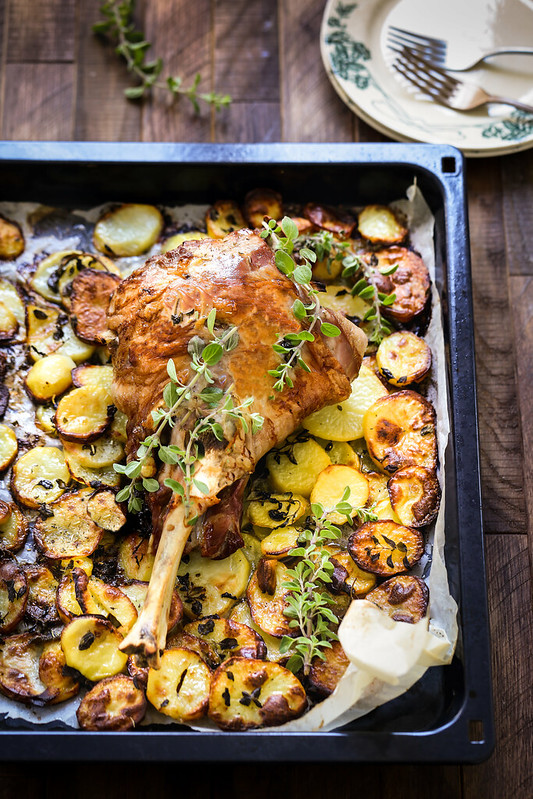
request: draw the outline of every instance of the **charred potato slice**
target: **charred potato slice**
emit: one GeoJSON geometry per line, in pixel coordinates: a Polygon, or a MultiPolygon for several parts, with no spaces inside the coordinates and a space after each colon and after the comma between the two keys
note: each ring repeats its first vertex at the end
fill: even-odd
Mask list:
{"type": "Polygon", "coordinates": [[[319,473],[331,463],[329,456],[319,444],[309,436],[298,435],[288,439],[282,446],[272,450],[267,457],[267,464],[272,484],[276,491],[296,493],[304,497],[309,497],[319,473]]]}
{"type": "Polygon", "coordinates": [[[94,351],[94,347],[80,340],[74,333],[66,315],[53,308],[46,308],[28,304],[26,311],[27,337],[28,351],[33,361],[37,361],[42,358],[53,353],[70,356],[77,364],[90,358],[94,351]]]}
{"type": "Polygon", "coordinates": [[[206,227],[209,237],[214,238],[223,238],[231,232],[247,227],[245,221],[237,204],[230,200],[222,200],[216,202],[208,210],[206,214],[206,227]]]}
{"type": "Polygon", "coordinates": [[[367,600],[372,602],[388,613],[393,620],[414,624],[421,620],[427,612],[429,597],[429,591],[424,581],[414,575],[398,575],[386,581],[366,595],[367,600]]]}
{"type": "Polygon", "coordinates": [[[218,664],[230,657],[241,657],[261,660],[266,657],[266,646],[260,635],[246,625],[230,619],[224,619],[206,618],[190,623],[184,627],[184,633],[198,637],[209,643],[216,653],[218,658],[218,664]]]}
{"type": "Polygon", "coordinates": [[[194,230],[175,234],[166,240],[165,241],[162,246],[161,251],[165,253],[177,248],[186,241],[195,241],[207,238],[209,238],[208,234],[204,232],[194,230]]]}
{"type": "Polygon", "coordinates": [[[423,339],[408,331],[398,331],[388,336],[380,343],[376,355],[377,364],[381,373],[391,384],[401,387],[420,382],[427,374],[431,367],[432,358],[431,349],[423,339]]]}
{"type": "Polygon", "coordinates": [[[350,492],[346,500],[354,510],[366,506],[369,494],[369,486],[367,478],[360,471],[348,466],[333,464],[322,471],[319,475],[311,493],[311,503],[320,504],[328,513],[328,519],[335,524],[342,524],[346,522],[346,516],[332,509],[341,502],[346,490],[350,492]]]}
{"type": "Polygon", "coordinates": [[[72,372],[72,380],[75,387],[89,386],[106,388],[110,390],[113,379],[113,369],[111,365],[97,365],[83,364],[75,368],[72,372]]]}
{"type": "Polygon", "coordinates": [[[121,442],[112,438],[109,433],[90,442],[74,442],[61,438],[61,442],[66,452],[83,468],[94,470],[105,469],[120,461],[124,455],[124,448],[121,442]]]}
{"type": "Polygon", "coordinates": [[[407,229],[402,222],[397,214],[392,209],[387,206],[381,205],[369,205],[362,209],[358,216],[358,230],[361,236],[372,243],[395,244],[401,243],[407,235],[407,229]]]}
{"type": "Polygon", "coordinates": [[[152,571],[154,560],[154,553],[150,552],[149,539],[143,537],[137,533],[130,533],[121,540],[118,552],[118,565],[127,580],[149,581],[152,571]]]}
{"type": "Polygon", "coordinates": [[[25,310],[24,305],[15,285],[6,279],[0,277],[0,303],[3,307],[17,322],[17,327],[23,327],[25,322],[25,310]]]}
{"type": "Polygon", "coordinates": [[[124,670],[127,662],[127,656],[118,649],[123,638],[110,621],[94,616],[81,616],[69,622],[62,632],[61,637],[61,644],[68,667],[78,670],[85,678],[93,682],[112,676],[124,670]]]}
{"type": "Polygon", "coordinates": [[[281,220],[283,216],[282,196],[276,191],[269,189],[255,189],[247,193],[244,202],[244,216],[250,228],[262,228],[263,220],[265,216],[275,220],[281,220]]]}
{"type": "Polygon", "coordinates": [[[402,525],[413,527],[422,527],[429,524],[436,518],[440,504],[441,490],[437,477],[434,471],[422,466],[410,466],[399,470],[389,479],[388,490],[392,506],[402,525]]]}
{"type": "Polygon", "coordinates": [[[80,276],[86,272],[90,272],[92,280],[98,281],[101,275],[104,279],[108,277],[112,279],[111,292],[119,281],[120,283],[120,272],[112,260],[103,256],[96,257],[95,255],[87,253],[82,253],[62,260],[62,271],[58,283],[58,289],[62,303],[67,310],[71,311],[71,299],[74,283],[80,276]]]}
{"type": "Polygon", "coordinates": [[[43,625],[55,624],[59,621],[59,617],[56,606],[56,599],[58,587],[58,583],[51,571],[44,566],[33,564],[24,566],[28,589],[28,599],[26,609],[26,616],[33,621],[43,625]]]}
{"type": "Polygon", "coordinates": [[[326,285],[324,290],[319,292],[318,296],[322,306],[340,313],[348,317],[354,321],[362,321],[371,306],[362,298],[357,295],[353,296],[350,291],[346,286],[337,284],[326,285]]]}
{"type": "Polygon", "coordinates": [[[131,600],[120,589],[92,576],[90,577],[81,569],[74,569],[72,573],[76,597],[83,615],[96,615],[109,619],[121,635],[126,635],[133,625],[137,618],[137,611],[131,600]]]}
{"type": "Polygon", "coordinates": [[[76,617],[82,616],[83,613],[76,595],[76,587],[73,576],[73,572],[79,567],[74,565],[74,568],[69,570],[61,579],[58,586],[56,597],[56,606],[60,619],[66,624],[76,617]]]}
{"type": "Polygon", "coordinates": [[[47,300],[58,303],[62,302],[59,292],[59,281],[64,269],[64,264],[68,262],[73,258],[84,255],[81,251],[75,250],[67,250],[57,252],[47,256],[40,261],[30,281],[31,288],[47,300]]]}
{"type": "Polygon", "coordinates": [[[289,492],[279,494],[268,494],[250,502],[248,506],[248,516],[251,524],[273,529],[292,525],[309,511],[309,504],[303,496],[289,492]]]}
{"type": "Polygon", "coordinates": [[[35,703],[44,704],[46,688],[40,678],[39,671],[39,662],[43,646],[41,638],[33,633],[28,632],[9,636],[0,640],[0,690],[6,697],[25,703],[35,703]]]}
{"type": "Polygon", "coordinates": [[[366,476],[369,482],[370,489],[369,504],[372,510],[377,516],[379,520],[390,520],[399,523],[401,523],[391,504],[388,486],[387,476],[381,473],[375,472],[366,472],[366,476]]]}
{"type": "Polygon", "coordinates": [[[82,340],[92,344],[105,344],[108,331],[107,322],[107,312],[112,295],[121,280],[119,276],[92,269],[86,269],[75,277],[71,285],[70,309],[72,314],[71,321],[74,332],[82,340]]]}
{"type": "Polygon", "coordinates": [[[111,466],[98,469],[93,469],[82,465],[76,456],[72,451],[64,450],[64,456],[69,472],[73,479],[78,482],[94,489],[98,489],[103,487],[112,488],[116,488],[120,486],[120,476],[111,466]]]}
{"type": "Polygon", "coordinates": [[[17,223],[0,215],[0,259],[5,260],[14,260],[24,251],[25,243],[23,234],[21,228],[17,223]]]}
{"type": "Polygon", "coordinates": [[[379,291],[388,294],[394,293],[396,297],[395,301],[384,309],[384,313],[392,319],[402,323],[407,323],[423,311],[430,296],[430,279],[428,270],[421,257],[414,252],[405,248],[393,246],[376,252],[369,256],[370,263],[377,268],[373,280],[379,291]],[[396,271],[388,275],[384,275],[381,271],[387,271],[396,265],[396,271]]]}
{"type": "Polygon", "coordinates": [[[209,698],[209,718],[223,730],[240,731],[268,726],[276,726],[299,716],[305,711],[307,704],[306,694],[301,684],[294,674],[276,663],[234,657],[222,664],[214,673],[209,698]]]}
{"type": "Polygon", "coordinates": [[[70,475],[62,451],[55,447],[41,446],[32,449],[23,454],[14,464],[12,473],[11,488],[15,496],[20,503],[31,508],[37,508],[41,504],[54,502],[63,494],[70,481],[70,475]]]}
{"type": "Polygon", "coordinates": [[[402,526],[391,521],[366,522],[349,536],[348,549],[355,562],[364,570],[388,577],[410,570],[420,559],[424,551],[424,541],[420,532],[416,529],[402,526]]]}
{"type": "Polygon", "coordinates": [[[252,618],[259,628],[274,637],[280,638],[284,635],[293,635],[293,630],[289,624],[289,619],[285,616],[284,611],[287,607],[286,599],[289,592],[283,585],[289,580],[287,567],[279,561],[263,558],[259,563],[258,567],[250,579],[246,594],[252,618]]]}
{"type": "Polygon", "coordinates": [[[280,662],[284,662],[288,659],[288,655],[283,654],[279,651],[280,643],[280,639],[274,637],[263,631],[257,626],[252,618],[247,600],[245,599],[233,607],[229,619],[246,625],[259,634],[266,646],[266,657],[269,661],[280,662]]]}
{"type": "Polygon", "coordinates": [[[18,451],[18,444],[15,432],[12,428],[5,424],[0,424],[0,471],[7,469],[14,459],[18,451]]]}
{"type": "Polygon", "coordinates": [[[205,715],[208,705],[211,680],[211,671],[199,655],[192,651],[182,648],[176,648],[164,652],[161,658],[159,670],[150,668],[146,694],[149,702],[160,712],[172,718],[185,723],[198,719],[205,715]]]}
{"type": "Polygon", "coordinates": [[[59,401],[56,412],[56,427],[61,437],[67,440],[77,442],[91,442],[98,438],[107,430],[111,423],[115,409],[108,390],[102,387],[84,386],[73,390],[59,401]]]}
{"type": "Polygon", "coordinates": [[[166,649],[173,649],[180,648],[187,649],[198,654],[205,663],[213,670],[217,668],[220,663],[220,657],[212,646],[204,640],[181,630],[173,633],[167,640],[166,649]]]}
{"type": "Polygon", "coordinates": [[[140,255],[150,249],[160,236],[164,223],[162,214],[155,206],[142,204],[124,204],[105,213],[96,223],[93,236],[93,242],[97,250],[112,257],[117,256],[131,256],[140,255]]]}
{"type": "Polygon", "coordinates": [[[126,521],[126,518],[121,507],[116,501],[114,492],[107,490],[102,490],[94,493],[89,499],[87,505],[87,511],[92,521],[105,530],[116,532],[122,528],[126,521]]]}
{"type": "Polygon", "coordinates": [[[301,424],[314,435],[336,441],[352,441],[363,436],[363,420],[366,412],[379,398],[387,396],[388,392],[381,382],[370,369],[362,365],[358,376],[352,383],[352,389],[350,397],[341,403],[325,407],[309,415],[301,424]]]}
{"type": "Polygon", "coordinates": [[[72,385],[72,370],[77,364],[68,356],[54,353],[39,360],[30,368],[25,380],[26,387],[34,399],[38,402],[46,402],[63,393],[72,385]]]}
{"type": "Polygon", "coordinates": [[[248,560],[240,549],[225,559],[217,560],[202,557],[196,549],[183,558],[178,569],[177,588],[184,606],[185,613],[191,618],[214,615],[220,615],[227,612],[231,607],[245,592],[251,568],[248,560]]]}
{"type": "Polygon", "coordinates": [[[15,627],[24,615],[28,598],[28,587],[25,573],[12,555],[5,553],[0,559],[0,634],[9,632],[15,627]]]}
{"type": "Polygon", "coordinates": [[[379,399],[366,411],[363,422],[363,432],[368,451],[373,461],[385,472],[391,474],[403,467],[419,465],[435,471],[437,464],[436,416],[433,406],[419,394],[409,390],[404,390],[379,399]]]}
{"type": "Polygon", "coordinates": [[[100,542],[103,532],[90,518],[87,511],[87,505],[90,494],[86,489],[75,492],[69,493],[48,506],[52,515],[36,520],[33,533],[36,545],[42,554],[49,559],[56,560],[71,558],[86,557],[92,554],[100,542]]]}
{"type": "Polygon", "coordinates": [[[353,599],[357,599],[364,598],[368,592],[374,588],[378,579],[375,574],[365,571],[358,566],[347,551],[340,550],[336,550],[334,546],[328,546],[327,548],[331,553],[331,559],[334,564],[335,568],[332,578],[333,582],[331,586],[332,592],[336,586],[346,593],[353,599]]]}
{"type": "Polygon", "coordinates": [[[14,314],[4,303],[0,301],[0,343],[9,342],[13,340],[18,332],[19,324],[14,314]]]}
{"type": "Polygon", "coordinates": [[[142,720],[146,711],[146,699],[143,691],[135,685],[134,680],[130,677],[122,674],[106,678],[97,683],[83,698],[76,712],[77,719],[81,729],[92,731],[126,731],[135,728],[142,720]]]}
{"type": "Polygon", "coordinates": [[[341,215],[335,210],[331,208],[313,203],[308,203],[303,210],[303,215],[313,223],[316,227],[327,230],[344,239],[350,237],[355,226],[355,219],[350,213],[345,213],[341,215]]]}
{"type": "Polygon", "coordinates": [[[262,539],[260,545],[261,553],[268,558],[275,558],[282,557],[288,554],[290,550],[296,547],[301,531],[293,527],[283,527],[272,531],[269,535],[262,539]]]}
{"type": "Polygon", "coordinates": [[[46,687],[47,703],[56,704],[68,700],[77,694],[79,690],[79,682],[65,671],[66,661],[59,639],[45,643],[39,662],[39,678],[46,687]]]}
{"type": "MultiPolygon", "coordinates": [[[[134,580],[126,584],[121,584],[118,588],[128,597],[135,607],[139,614],[144,604],[149,583],[138,580],[134,580]]],[[[183,606],[178,594],[175,590],[172,595],[168,623],[168,631],[171,631],[181,619],[183,615],[183,606]]]]}
{"type": "Polygon", "coordinates": [[[341,678],[344,674],[349,664],[349,660],[344,651],[339,641],[333,641],[331,647],[323,650],[325,658],[323,659],[317,656],[312,660],[308,679],[309,683],[309,690],[313,692],[319,699],[323,699],[332,694],[341,678]]]}

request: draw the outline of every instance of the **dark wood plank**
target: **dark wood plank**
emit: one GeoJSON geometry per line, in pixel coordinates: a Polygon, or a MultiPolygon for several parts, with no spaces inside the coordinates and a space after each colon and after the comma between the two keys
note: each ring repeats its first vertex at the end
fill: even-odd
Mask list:
{"type": "Polygon", "coordinates": [[[76,0],[46,0],[46,2],[36,2],[32,0],[10,0],[8,7],[9,36],[7,50],[7,60],[11,62],[70,62],[74,60],[75,42],[75,22],[76,0]]]}
{"type": "Polygon", "coordinates": [[[281,125],[279,103],[272,102],[234,101],[230,107],[217,114],[215,118],[215,142],[273,142],[280,141],[281,135],[281,125]]]}
{"type": "Polygon", "coordinates": [[[475,160],[468,164],[468,188],[472,261],[475,334],[484,517],[486,532],[525,532],[525,509],[523,493],[522,454],[514,369],[512,324],[508,292],[508,279],[500,180],[491,162],[475,160]]]}
{"type": "Polygon", "coordinates": [[[7,64],[5,70],[4,111],[2,122],[2,137],[6,139],[56,140],[71,139],[73,134],[74,88],[74,64],[7,64]]]}
{"type": "Polygon", "coordinates": [[[330,83],[323,66],[320,53],[319,34],[325,4],[324,0],[279,0],[280,58],[282,95],[282,133],[284,141],[351,141],[353,137],[353,115],[336,94],[330,83]]]}
{"type": "Polygon", "coordinates": [[[459,766],[416,765],[412,766],[404,765],[391,765],[383,768],[383,786],[379,799],[425,799],[429,797],[433,799],[462,799],[461,771],[459,766]]]}
{"type": "Polygon", "coordinates": [[[486,538],[487,577],[492,647],[492,661],[497,744],[494,755],[486,764],[463,768],[464,784],[464,799],[508,799],[529,799],[533,794],[533,771],[531,767],[531,754],[533,750],[533,690],[530,665],[533,648],[533,613],[531,603],[531,570],[528,555],[527,536],[511,535],[499,535],[486,538]]]}
{"type": "Polygon", "coordinates": [[[506,248],[508,255],[510,275],[533,275],[533,251],[531,235],[531,221],[533,217],[533,149],[529,151],[508,156],[501,162],[506,240],[506,248]]]}

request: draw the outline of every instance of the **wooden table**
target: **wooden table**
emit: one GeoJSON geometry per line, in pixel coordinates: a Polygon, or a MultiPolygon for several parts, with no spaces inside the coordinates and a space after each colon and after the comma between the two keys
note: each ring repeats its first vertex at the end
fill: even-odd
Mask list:
{"type": "MultiPolygon", "coordinates": [[[[485,532],[492,643],[497,746],[491,761],[479,766],[320,766],[267,767],[262,765],[195,767],[183,784],[182,766],[40,767],[0,766],[0,797],[56,797],[165,796],[190,790],[202,797],[254,796],[345,797],[431,799],[529,799],[533,794],[533,708],[531,658],[533,648],[532,573],[533,538],[527,522],[533,515],[533,428],[531,412],[533,385],[533,151],[503,157],[468,161],[468,194],[471,234],[485,532]]],[[[325,0],[146,0],[138,6],[137,18],[168,70],[190,80],[198,70],[203,76],[203,86],[232,94],[233,105],[217,115],[205,109],[195,118],[185,100],[175,107],[163,93],[140,104],[125,101],[121,93],[130,81],[113,49],[91,34],[91,24],[98,19],[99,0],[0,0],[0,137],[6,139],[254,142],[264,141],[385,141],[384,137],[356,118],[339,100],[327,80],[320,60],[318,35],[325,0]]]]}

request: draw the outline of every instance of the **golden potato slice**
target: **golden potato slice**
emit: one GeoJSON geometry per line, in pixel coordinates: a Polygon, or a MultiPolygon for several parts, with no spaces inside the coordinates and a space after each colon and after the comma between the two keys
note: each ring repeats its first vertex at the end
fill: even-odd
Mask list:
{"type": "Polygon", "coordinates": [[[24,615],[28,598],[28,587],[25,573],[12,555],[5,553],[0,557],[0,634],[9,632],[15,627],[24,615]]]}
{"type": "Polygon", "coordinates": [[[222,664],[214,673],[210,691],[208,717],[224,730],[239,731],[261,727],[277,726],[301,715],[308,705],[305,692],[297,677],[277,663],[234,657],[222,664]]]}
{"type": "Polygon", "coordinates": [[[70,308],[71,314],[71,324],[76,335],[82,340],[92,344],[106,344],[109,331],[107,325],[107,312],[114,291],[121,281],[121,277],[108,273],[91,269],[86,269],[75,277],[71,284],[70,308]]]}
{"type": "Polygon", "coordinates": [[[321,306],[338,312],[346,316],[354,322],[359,322],[363,320],[371,306],[362,298],[357,295],[353,296],[350,291],[346,286],[338,284],[325,285],[324,291],[320,291],[318,296],[321,306]]]}
{"type": "Polygon", "coordinates": [[[55,418],[55,412],[56,410],[53,404],[49,403],[45,405],[39,405],[35,410],[35,420],[36,426],[51,436],[56,437],[57,433],[54,422],[55,418]]]}
{"type": "Polygon", "coordinates": [[[388,391],[371,370],[362,365],[358,376],[352,383],[352,389],[350,397],[341,403],[325,407],[309,415],[301,424],[314,435],[335,441],[352,441],[363,436],[363,419],[367,410],[380,398],[388,395],[388,391]]]}
{"type": "Polygon", "coordinates": [[[208,643],[216,653],[217,659],[216,667],[229,657],[240,657],[258,659],[265,659],[267,651],[266,646],[261,636],[248,626],[231,619],[224,619],[206,618],[189,623],[184,628],[184,633],[200,638],[208,643]]]}
{"type": "Polygon", "coordinates": [[[148,701],[161,713],[181,722],[189,722],[204,716],[208,705],[211,680],[211,670],[196,652],[182,648],[176,648],[164,652],[161,658],[159,670],[150,668],[146,693],[148,701]]]}
{"type": "Polygon", "coordinates": [[[304,217],[292,216],[290,217],[296,226],[298,230],[298,236],[308,235],[316,231],[315,225],[308,219],[304,217]]]}
{"type": "Polygon", "coordinates": [[[113,369],[111,365],[97,365],[83,364],[75,368],[72,372],[72,380],[75,387],[90,386],[102,387],[110,390],[113,379],[113,369]]]}
{"type": "Polygon", "coordinates": [[[100,437],[110,426],[115,408],[108,390],[102,387],[90,386],[84,386],[73,390],[59,401],[56,412],[56,427],[61,437],[70,441],[90,442],[100,437]]]}
{"type": "Polygon", "coordinates": [[[0,300],[0,342],[4,343],[12,341],[18,332],[19,324],[13,312],[5,305],[0,300]]]}
{"type": "Polygon", "coordinates": [[[14,260],[24,251],[25,243],[22,231],[19,224],[0,215],[0,259],[5,260],[14,260]]]}
{"type": "Polygon", "coordinates": [[[216,202],[208,210],[206,214],[206,227],[209,238],[223,238],[231,232],[247,227],[239,207],[236,203],[230,200],[221,200],[216,202]]]}
{"type": "Polygon", "coordinates": [[[46,402],[63,393],[72,385],[72,369],[76,367],[75,362],[68,356],[55,353],[39,359],[30,369],[25,380],[25,384],[32,397],[38,402],[46,402]]]}
{"type": "Polygon", "coordinates": [[[45,694],[46,688],[39,676],[39,661],[43,646],[42,639],[33,633],[25,632],[0,639],[0,691],[9,698],[25,703],[36,703],[43,704],[46,700],[45,694]]]}
{"type": "Polygon", "coordinates": [[[125,578],[129,580],[149,581],[152,571],[154,559],[155,555],[149,550],[149,539],[137,533],[130,533],[122,539],[119,545],[118,556],[118,567],[123,573],[125,578]]]}
{"type": "Polygon", "coordinates": [[[35,564],[28,564],[23,566],[28,588],[28,598],[26,608],[26,616],[33,621],[43,625],[55,624],[60,620],[56,607],[56,599],[58,583],[51,571],[44,566],[35,564]]]}
{"type": "Polygon", "coordinates": [[[265,216],[270,219],[281,220],[283,216],[283,209],[282,198],[280,194],[272,189],[265,188],[253,189],[245,195],[244,206],[244,216],[250,228],[256,228],[261,229],[263,220],[265,216]]]}
{"type": "MultiPolygon", "coordinates": [[[[120,590],[128,597],[135,607],[139,614],[144,604],[149,583],[144,581],[134,580],[128,583],[123,583],[119,585],[120,590]]],[[[176,590],[172,594],[168,623],[168,631],[170,632],[183,617],[183,605],[176,590]]]]}
{"type": "Polygon", "coordinates": [[[0,471],[7,469],[14,459],[18,451],[18,444],[15,432],[12,428],[5,424],[0,424],[0,471]]]}
{"type": "Polygon", "coordinates": [[[272,450],[267,457],[267,464],[272,484],[277,492],[291,492],[308,498],[315,483],[319,473],[331,463],[330,459],[323,449],[317,442],[304,432],[291,437],[280,447],[272,450]]]}
{"type": "Polygon", "coordinates": [[[356,564],[351,556],[347,551],[336,548],[335,545],[324,547],[332,554],[330,559],[334,563],[335,569],[332,579],[333,579],[332,590],[337,587],[346,593],[353,599],[357,599],[364,598],[368,592],[374,588],[378,579],[375,574],[365,571],[356,564]]]}
{"type": "Polygon", "coordinates": [[[63,305],[68,311],[72,310],[72,293],[74,289],[74,282],[87,272],[91,274],[90,280],[100,285],[100,279],[113,291],[121,278],[120,271],[111,259],[101,256],[97,256],[87,253],[82,253],[68,258],[64,258],[62,262],[62,271],[58,283],[58,290],[63,305]]]}
{"type": "Polygon", "coordinates": [[[70,474],[65,462],[64,456],[61,450],[55,447],[45,446],[38,446],[24,453],[14,464],[12,473],[11,488],[15,496],[20,503],[31,508],[37,508],[41,504],[54,502],[63,494],[70,481],[70,474]]]}
{"type": "Polygon", "coordinates": [[[125,669],[128,657],[118,649],[123,638],[110,621],[94,616],[81,616],[69,622],[63,630],[61,636],[61,644],[68,666],[77,670],[89,680],[96,682],[106,677],[113,676],[125,669]]]}
{"type": "Polygon", "coordinates": [[[313,658],[308,678],[309,684],[309,690],[319,699],[323,699],[332,694],[341,678],[344,674],[349,664],[349,660],[344,651],[339,641],[331,641],[331,648],[327,648],[323,650],[326,659],[322,659],[317,656],[313,658]]]}
{"type": "Polygon", "coordinates": [[[137,619],[137,611],[132,601],[118,587],[110,585],[95,577],[90,577],[81,569],[74,569],[72,573],[76,597],[83,615],[96,615],[109,619],[121,635],[125,636],[137,619]]]}
{"type": "Polygon", "coordinates": [[[386,581],[369,593],[365,598],[377,605],[383,610],[394,620],[413,624],[418,622],[426,615],[429,601],[429,591],[424,581],[414,575],[398,575],[386,581]]]}
{"type": "Polygon", "coordinates": [[[379,520],[390,520],[399,523],[401,523],[391,504],[388,488],[388,479],[386,475],[376,472],[365,472],[366,476],[369,482],[370,492],[368,504],[374,514],[376,514],[379,520]]]}
{"type": "Polygon", "coordinates": [[[61,579],[58,586],[56,597],[56,606],[60,619],[66,624],[73,619],[82,615],[82,610],[76,595],[76,587],[73,575],[74,571],[80,567],[74,565],[61,579]]]}
{"type": "Polygon", "coordinates": [[[266,657],[269,661],[280,662],[285,662],[288,658],[288,654],[282,654],[279,649],[280,645],[280,639],[272,636],[259,628],[252,618],[247,600],[245,599],[232,608],[229,619],[246,625],[259,634],[266,646],[266,657]]]}
{"type": "Polygon", "coordinates": [[[136,686],[133,678],[120,674],[115,676],[106,678],[97,683],[83,698],[76,712],[78,722],[81,729],[91,731],[126,731],[135,728],[142,720],[145,714],[147,705],[144,692],[136,686]]]}
{"type": "Polygon", "coordinates": [[[69,558],[87,557],[93,553],[100,542],[104,531],[90,519],[87,510],[87,504],[91,493],[83,489],[65,495],[48,506],[52,515],[36,520],[33,532],[35,542],[38,548],[45,557],[54,560],[69,558]]]}
{"type": "Polygon", "coordinates": [[[269,558],[284,557],[289,551],[297,546],[298,539],[302,531],[293,527],[285,527],[273,530],[270,534],[261,540],[260,544],[261,554],[269,558]]]}
{"type": "Polygon", "coordinates": [[[111,437],[109,430],[106,434],[90,442],[74,442],[66,440],[60,436],[60,439],[65,451],[82,467],[93,470],[104,469],[110,467],[115,463],[119,462],[124,456],[124,446],[121,442],[111,437]]]}
{"type": "Polygon", "coordinates": [[[438,479],[434,471],[422,466],[409,466],[399,470],[388,480],[388,490],[392,506],[402,525],[413,527],[422,527],[429,524],[436,518],[440,503],[441,491],[438,479]]]}
{"type": "Polygon", "coordinates": [[[133,256],[142,254],[151,248],[158,239],[164,224],[164,220],[161,213],[155,206],[142,204],[124,204],[105,213],[96,223],[93,236],[93,241],[95,248],[106,255],[115,256],[133,256]]]}
{"type": "Polygon", "coordinates": [[[251,577],[246,594],[252,618],[259,628],[274,637],[280,638],[284,635],[293,635],[293,630],[289,625],[289,620],[283,611],[288,607],[286,601],[289,591],[283,585],[289,580],[288,569],[281,561],[263,559],[260,562],[257,569],[251,577]]]}
{"type": "Polygon", "coordinates": [[[372,243],[397,244],[401,243],[407,235],[408,231],[400,219],[396,212],[387,206],[381,205],[369,205],[362,209],[358,216],[358,230],[361,236],[372,243]]]}
{"type": "Polygon", "coordinates": [[[254,535],[247,533],[241,533],[245,545],[242,547],[242,551],[249,561],[252,568],[255,568],[261,557],[261,541],[254,535]]]}
{"type": "Polygon", "coordinates": [[[197,230],[193,230],[176,234],[165,240],[161,249],[162,253],[165,253],[177,248],[186,241],[194,241],[209,238],[208,234],[197,230]]]}
{"type": "Polygon", "coordinates": [[[23,327],[25,323],[25,309],[24,304],[14,284],[5,278],[0,278],[0,303],[4,308],[17,322],[18,326],[23,327]]]}
{"type": "Polygon", "coordinates": [[[404,390],[379,399],[365,413],[363,424],[363,432],[368,451],[372,459],[384,472],[392,473],[406,466],[420,465],[435,471],[437,464],[436,415],[433,406],[420,395],[410,390],[404,390]]]}
{"type": "Polygon", "coordinates": [[[94,347],[80,340],[74,333],[66,315],[57,309],[41,307],[29,304],[26,309],[27,341],[29,354],[34,362],[53,353],[70,356],[77,364],[90,358],[94,351],[94,347]]]}
{"type": "Polygon", "coordinates": [[[423,311],[430,296],[430,279],[428,270],[421,257],[414,252],[403,247],[392,246],[386,249],[377,251],[366,257],[377,270],[372,281],[380,292],[388,294],[394,293],[396,298],[392,304],[383,308],[383,313],[395,320],[402,323],[407,323],[423,311]],[[381,271],[387,271],[396,265],[396,271],[388,275],[384,275],[381,271]]]}
{"type": "Polygon", "coordinates": [[[64,250],[49,255],[40,261],[30,281],[31,288],[47,300],[60,303],[62,298],[59,294],[59,280],[63,270],[63,262],[68,260],[72,257],[82,255],[81,251],[75,250],[64,250]]]}
{"type": "Polygon", "coordinates": [[[69,574],[76,568],[81,568],[89,577],[92,573],[94,564],[90,557],[78,557],[72,558],[62,559],[60,563],[61,570],[65,574],[69,574]]]}
{"type": "Polygon", "coordinates": [[[355,561],[362,569],[379,575],[390,576],[408,571],[420,560],[424,551],[424,540],[420,532],[416,529],[402,526],[391,521],[377,521],[365,523],[350,535],[348,542],[348,550],[355,561]]]}
{"type": "Polygon", "coordinates": [[[122,528],[126,521],[126,518],[121,507],[116,501],[114,492],[105,489],[95,492],[89,499],[87,505],[87,511],[90,517],[97,525],[105,530],[116,532],[122,528]]]}
{"type": "Polygon", "coordinates": [[[347,522],[346,516],[333,510],[338,503],[340,503],[347,487],[350,491],[346,500],[354,510],[366,506],[369,494],[369,486],[367,478],[360,471],[348,466],[332,464],[322,471],[319,475],[311,493],[310,502],[320,504],[328,513],[327,518],[335,524],[342,524],[347,522]]]}
{"type": "Polygon", "coordinates": [[[242,551],[238,550],[225,559],[217,560],[202,557],[196,549],[189,554],[183,557],[178,570],[177,588],[184,606],[185,613],[192,619],[216,614],[221,615],[227,612],[231,607],[245,592],[251,568],[250,563],[242,551]]]}
{"type": "Polygon", "coordinates": [[[247,510],[249,519],[252,524],[273,529],[293,525],[299,519],[309,512],[309,504],[303,496],[289,492],[284,493],[261,495],[259,499],[255,499],[249,502],[247,510]]]}
{"type": "Polygon", "coordinates": [[[343,259],[347,253],[337,249],[333,244],[330,254],[321,259],[316,261],[312,268],[313,279],[322,282],[330,282],[338,278],[343,269],[343,259]]]}
{"type": "Polygon", "coordinates": [[[9,520],[11,516],[13,504],[0,500],[0,525],[9,520]]]}
{"type": "Polygon", "coordinates": [[[431,349],[423,339],[408,331],[397,331],[388,336],[380,343],[376,355],[377,364],[381,373],[391,384],[401,387],[420,382],[427,374],[431,367],[432,358],[431,349]]]}
{"type": "Polygon", "coordinates": [[[332,464],[337,464],[350,466],[359,470],[360,462],[358,457],[352,446],[346,442],[328,441],[322,439],[317,443],[321,444],[330,458],[332,464]]]}
{"type": "Polygon", "coordinates": [[[127,443],[128,438],[127,431],[128,418],[124,413],[119,410],[115,414],[109,432],[112,437],[123,444],[127,443]]]}
{"type": "Polygon", "coordinates": [[[44,644],[43,650],[39,660],[39,678],[46,687],[47,704],[56,704],[68,700],[77,694],[79,690],[79,682],[72,676],[65,672],[66,662],[64,653],[59,640],[53,640],[44,644]]]}
{"type": "Polygon", "coordinates": [[[112,488],[118,488],[121,482],[120,475],[111,467],[103,467],[100,469],[93,469],[83,466],[73,452],[65,450],[64,455],[69,472],[73,479],[78,482],[94,489],[98,489],[103,487],[112,488]]]}
{"type": "Polygon", "coordinates": [[[341,238],[345,239],[350,237],[355,226],[355,218],[348,212],[341,214],[335,209],[314,203],[309,203],[304,206],[303,213],[304,217],[308,218],[316,227],[330,231],[341,238]]]}

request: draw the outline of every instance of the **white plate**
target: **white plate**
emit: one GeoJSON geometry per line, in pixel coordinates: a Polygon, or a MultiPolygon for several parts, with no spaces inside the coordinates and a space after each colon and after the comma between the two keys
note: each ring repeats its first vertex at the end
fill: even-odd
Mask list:
{"type": "MultiPolygon", "coordinates": [[[[390,25],[449,40],[449,56],[482,53],[493,46],[533,44],[533,0],[387,0],[360,0],[356,4],[338,0],[328,0],[324,14],[321,32],[321,53],[326,70],[334,87],[345,103],[366,122],[386,135],[400,141],[419,141],[455,145],[467,156],[491,156],[520,151],[533,146],[533,115],[501,105],[490,105],[468,112],[457,112],[408,92],[395,72],[387,63],[390,59],[386,44],[387,30],[390,25]]],[[[533,56],[500,56],[464,73],[456,73],[457,77],[474,81],[490,92],[517,98],[533,105],[533,56]]]]}

